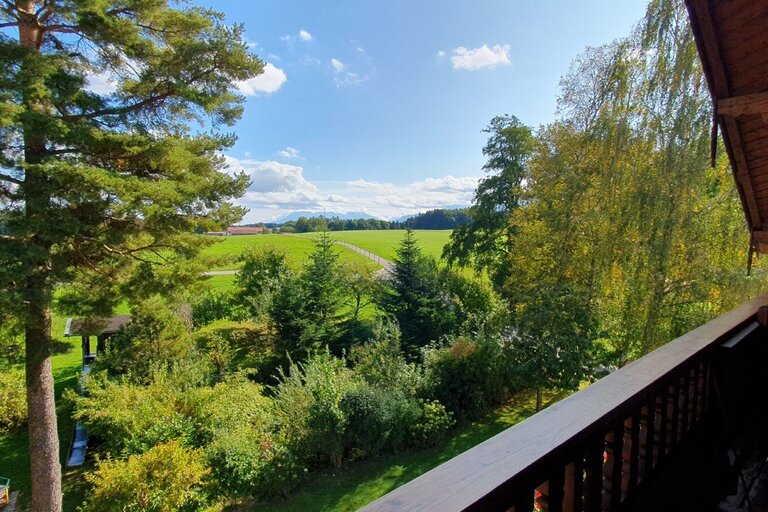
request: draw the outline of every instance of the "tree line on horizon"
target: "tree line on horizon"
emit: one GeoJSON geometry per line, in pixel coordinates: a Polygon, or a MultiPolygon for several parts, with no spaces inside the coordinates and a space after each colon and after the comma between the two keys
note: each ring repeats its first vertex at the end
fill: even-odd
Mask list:
{"type": "Polygon", "coordinates": [[[370,218],[342,219],[336,216],[331,217],[319,216],[301,216],[295,221],[288,221],[280,224],[272,223],[261,223],[241,224],[248,227],[262,227],[274,229],[278,229],[282,232],[297,233],[329,231],[376,230],[400,230],[407,229],[430,230],[439,230],[452,229],[470,223],[469,208],[460,209],[435,209],[417,214],[405,220],[392,221],[370,218]]]}

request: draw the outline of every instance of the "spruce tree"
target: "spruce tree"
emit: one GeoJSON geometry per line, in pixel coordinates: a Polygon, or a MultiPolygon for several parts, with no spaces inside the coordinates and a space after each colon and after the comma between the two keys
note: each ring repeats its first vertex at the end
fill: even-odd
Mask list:
{"type": "Polygon", "coordinates": [[[193,6],[173,7],[164,0],[137,0],[115,1],[19,0],[0,4],[0,221],[4,225],[0,245],[0,307],[20,317],[26,341],[26,368],[33,512],[56,512],[62,510],[61,475],[51,365],[51,312],[55,285],[70,283],[86,275],[94,285],[109,284],[139,264],[146,287],[150,288],[155,266],[178,255],[189,256],[197,250],[199,241],[192,233],[233,222],[243,214],[227,200],[244,192],[247,177],[226,175],[220,151],[233,143],[233,136],[216,132],[216,126],[233,124],[242,112],[243,98],[233,89],[233,82],[251,78],[262,71],[263,64],[246,50],[242,27],[226,27],[217,12],[193,6]],[[88,76],[104,76],[115,90],[100,92],[88,87],[88,76]]]}
{"type": "Polygon", "coordinates": [[[392,315],[398,322],[401,330],[404,349],[411,357],[417,356],[421,347],[449,333],[456,325],[456,317],[439,282],[439,273],[435,262],[423,254],[411,230],[408,230],[396,252],[396,256],[391,273],[387,280],[389,287],[380,297],[379,302],[382,309],[392,315]]]}

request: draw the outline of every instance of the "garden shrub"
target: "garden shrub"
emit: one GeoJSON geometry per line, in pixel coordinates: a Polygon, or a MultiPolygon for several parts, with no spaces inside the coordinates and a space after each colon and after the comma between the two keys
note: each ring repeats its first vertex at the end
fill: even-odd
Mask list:
{"type": "Polygon", "coordinates": [[[97,461],[95,470],[86,474],[85,478],[92,487],[82,508],[82,512],[174,512],[182,510],[199,510],[203,504],[202,484],[210,470],[203,464],[200,451],[186,448],[174,440],[164,444],[160,444],[139,455],[131,455],[125,460],[106,459],[97,461]]]}
{"type": "Polygon", "coordinates": [[[247,425],[241,425],[236,428],[221,431],[214,441],[206,447],[207,460],[213,469],[213,476],[218,483],[217,492],[227,496],[252,497],[260,499],[286,494],[301,480],[306,470],[299,462],[294,453],[281,437],[259,431],[247,425]]]}
{"type": "Polygon", "coordinates": [[[177,387],[167,382],[154,382],[148,385],[143,385],[125,380],[109,380],[102,374],[87,380],[87,395],[82,396],[70,391],[66,397],[74,403],[74,419],[83,422],[91,434],[104,441],[104,450],[119,454],[136,454],[145,451],[156,444],[173,440],[183,439],[187,444],[194,436],[194,423],[178,411],[177,402],[180,393],[177,387]]]}
{"type": "Polygon", "coordinates": [[[228,319],[232,319],[235,314],[235,301],[232,291],[211,290],[206,293],[196,302],[192,306],[192,320],[195,328],[201,328],[219,320],[228,319]]]}
{"type": "Polygon", "coordinates": [[[426,400],[421,402],[421,410],[417,421],[410,426],[410,438],[413,445],[417,447],[422,448],[433,446],[440,441],[444,439],[447,432],[455,423],[452,413],[447,411],[445,407],[437,401],[426,400]]]}
{"type": "Polygon", "coordinates": [[[182,413],[190,418],[196,429],[196,443],[201,445],[210,442],[224,432],[238,428],[243,425],[260,432],[274,431],[275,423],[274,413],[271,400],[262,394],[263,387],[242,378],[231,378],[212,387],[201,387],[180,395],[178,408],[182,413]]]}
{"type": "Polygon", "coordinates": [[[273,388],[275,394],[274,401],[279,423],[292,447],[306,460],[329,461],[333,467],[339,467],[342,461],[344,446],[344,435],[347,419],[340,406],[342,397],[359,382],[355,375],[347,368],[343,359],[332,357],[327,351],[310,357],[305,363],[292,364],[287,374],[281,374],[279,385],[273,388]]]}
{"type": "Polygon", "coordinates": [[[205,355],[219,375],[218,381],[224,373],[240,368],[248,368],[258,375],[261,381],[266,381],[276,368],[274,352],[274,334],[266,321],[250,321],[218,320],[192,333],[192,339],[199,352],[205,355]]]}
{"type": "Polygon", "coordinates": [[[379,388],[368,385],[362,385],[347,392],[340,402],[340,407],[347,420],[345,435],[345,445],[351,460],[376,455],[384,449],[396,449],[402,446],[407,439],[410,426],[420,418],[420,410],[417,400],[406,397],[400,390],[379,388]]]}
{"type": "Polygon", "coordinates": [[[185,327],[176,313],[169,308],[164,300],[157,298],[152,298],[134,306],[131,312],[131,321],[109,340],[107,351],[98,358],[96,367],[107,370],[111,375],[123,375],[129,373],[138,379],[146,378],[154,367],[168,366],[189,354],[191,346],[185,327]]]}
{"type": "Polygon", "coordinates": [[[377,321],[374,326],[373,335],[366,343],[353,347],[350,352],[350,359],[354,366],[354,370],[369,384],[380,387],[395,387],[409,396],[415,396],[423,378],[423,373],[419,365],[407,362],[401,349],[400,332],[396,322],[384,319],[377,321]]]}
{"type": "Polygon", "coordinates": [[[441,403],[459,419],[472,419],[487,411],[490,407],[504,402],[516,386],[517,378],[510,356],[511,350],[505,343],[502,337],[495,334],[483,332],[471,337],[459,336],[448,345],[429,348],[424,352],[425,368],[425,388],[424,395],[436,399],[441,403]]]}
{"type": "Polygon", "coordinates": [[[27,408],[25,378],[23,370],[6,370],[0,372],[0,433],[9,432],[14,431],[25,424],[27,420],[27,408]]]}

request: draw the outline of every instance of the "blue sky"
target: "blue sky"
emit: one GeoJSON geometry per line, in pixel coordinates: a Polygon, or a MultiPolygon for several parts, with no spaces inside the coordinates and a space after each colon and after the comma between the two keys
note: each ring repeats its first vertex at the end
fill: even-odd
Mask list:
{"type": "Polygon", "coordinates": [[[494,115],[513,114],[533,127],[555,120],[559,78],[567,71],[571,60],[588,46],[597,46],[627,35],[644,13],[646,0],[436,1],[391,0],[386,2],[338,0],[334,2],[270,0],[197,2],[224,12],[228,22],[243,23],[253,51],[268,64],[264,75],[239,86],[248,98],[243,118],[234,129],[240,139],[227,155],[231,168],[248,171],[254,184],[240,202],[251,210],[244,221],[269,220],[292,210],[364,211],[387,218],[437,207],[468,206],[484,162],[481,150],[487,136],[481,132],[494,115]]]}

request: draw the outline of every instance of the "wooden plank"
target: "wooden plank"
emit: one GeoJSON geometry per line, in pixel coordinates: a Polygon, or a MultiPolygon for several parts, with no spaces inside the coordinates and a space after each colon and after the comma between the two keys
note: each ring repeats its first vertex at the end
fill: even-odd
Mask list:
{"type": "Polygon", "coordinates": [[[700,372],[701,363],[697,361],[694,367],[692,380],[691,417],[691,424],[695,426],[698,422],[700,418],[699,413],[699,402],[700,396],[699,392],[700,372]]]}
{"type": "Polygon", "coordinates": [[[762,116],[754,115],[752,116],[744,116],[739,119],[739,125],[742,130],[742,134],[751,134],[752,131],[757,130],[765,130],[767,125],[765,121],[762,116]]]}
{"type": "Polygon", "coordinates": [[[655,392],[650,394],[650,397],[646,405],[646,421],[645,444],[644,468],[643,481],[650,480],[655,465],[654,448],[654,440],[657,432],[656,425],[657,394],[655,392]]]}
{"type": "Polygon", "coordinates": [[[726,2],[713,2],[714,6],[713,14],[714,18],[721,22],[722,26],[731,31],[737,31],[740,26],[745,23],[766,12],[766,5],[754,0],[730,0],[726,2]]]}
{"type": "Polygon", "coordinates": [[[669,414],[671,426],[668,439],[668,443],[670,450],[678,444],[679,426],[680,402],[680,393],[679,378],[675,377],[668,388],[670,405],[669,414]]]}
{"type": "Polygon", "coordinates": [[[734,173],[738,181],[744,192],[744,198],[748,208],[748,212],[752,229],[760,229],[762,225],[761,217],[756,202],[748,170],[749,168],[744,154],[738,126],[733,118],[725,118],[723,122],[725,126],[725,136],[728,141],[729,152],[732,156],[732,167],[734,167],[734,173]]]}
{"type": "Polygon", "coordinates": [[[763,92],[733,97],[717,99],[717,109],[718,115],[737,117],[750,114],[763,114],[768,113],[768,91],[763,92]]]}
{"type": "Polygon", "coordinates": [[[694,31],[699,37],[695,38],[710,86],[713,99],[730,96],[729,83],[724,71],[722,56],[710,9],[711,3],[707,0],[686,0],[691,19],[691,24],[694,31]]]}
{"type": "Polygon", "coordinates": [[[548,480],[548,512],[563,512],[564,489],[565,481],[565,467],[556,467],[548,480]]]}
{"type": "Polygon", "coordinates": [[[682,400],[681,409],[681,424],[680,426],[681,438],[685,436],[689,429],[689,418],[690,396],[690,369],[686,369],[680,380],[682,400]]]}
{"type": "Polygon", "coordinates": [[[603,474],[603,456],[605,443],[602,435],[598,442],[592,442],[587,449],[585,455],[585,469],[584,512],[602,512],[603,474]]]}
{"type": "Polygon", "coordinates": [[[636,400],[640,401],[666,377],[694,358],[724,340],[729,333],[741,327],[755,316],[758,307],[768,302],[768,295],[762,295],[738,308],[707,323],[622,368],[576,393],[415,479],[375,501],[362,510],[369,511],[438,511],[445,512],[463,510],[495,490],[515,483],[515,475],[552,460],[551,456],[561,450],[576,448],[586,436],[607,429],[629,402],[636,400]]]}
{"type": "Polygon", "coordinates": [[[630,454],[629,469],[628,492],[630,493],[634,491],[638,485],[639,479],[640,445],[641,411],[637,411],[631,418],[630,433],[630,454]]]}
{"type": "Polygon", "coordinates": [[[612,450],[611,459],[611,475],[610,498],[610,506],[611,510],[618,511],[621,507],[622,498],[623,470],[624,462],[623,458],[624,444],[624,421],[620,421],[616,426],[612,433],[612,439],[611,446],[612,450]]]}

